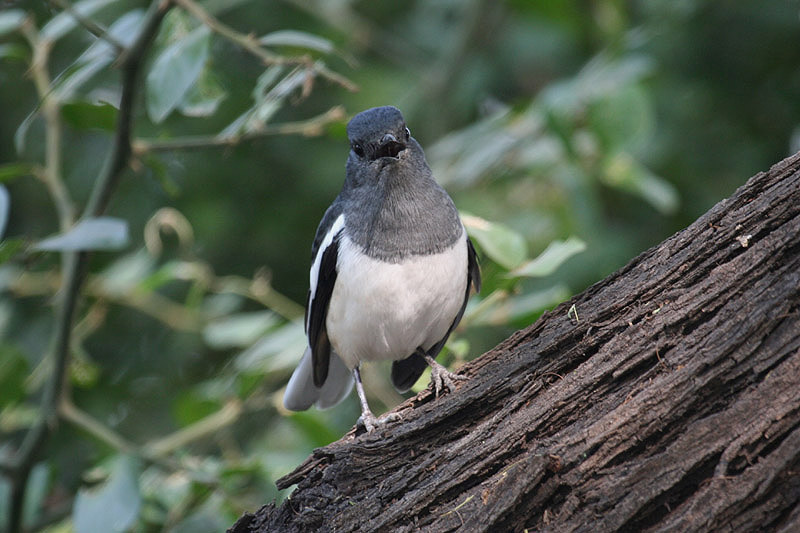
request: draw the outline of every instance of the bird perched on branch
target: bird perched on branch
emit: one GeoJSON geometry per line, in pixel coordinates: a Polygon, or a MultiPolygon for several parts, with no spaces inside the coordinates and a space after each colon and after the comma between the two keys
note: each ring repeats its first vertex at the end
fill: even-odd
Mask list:
{"type": "Polygon", "coordinates": [[[309,345],[290,380],[284,396],[284,407],[297,411],[307,409],[314,404],[323,409],[338,404],[350,391],[354,380],[362,408],[361,422],[369,433],[381,422],[369,409],[360,377],[360,364],[367,361],[392,360],[391,382],[402,393],[411,387],[429,364],[432,369],[432,380],[437,396],[443,388],[454,389],[453,381],[463,378],[449,372],[434,360],[463,315],[472,286],[480,291],[480,273],[475,251],[450,197],[434,180],[420,145],[411,135],[400,111],[393,106],[372,108],[355,115],[347,126],[350,149],[343,188],[323,217],[312,245],[312,261],[305,325],[309,345]]]}

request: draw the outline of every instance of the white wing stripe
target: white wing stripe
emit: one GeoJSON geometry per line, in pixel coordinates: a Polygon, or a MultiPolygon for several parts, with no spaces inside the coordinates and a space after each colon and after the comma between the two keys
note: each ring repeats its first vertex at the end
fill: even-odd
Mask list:
{"type": "MultiPolygon", "coordinates": [[[[310,290],[309,305],[313,305],[319,274],[320,265],[322,257],[325,251],[331,244],[335,236],[344,227],[345,219],[344,214],[340,214],[336,219],[321,243],[313,260],[310,272],[310,290]]],[[[308,315],[310,318],[310,308],[308,315]]]]}

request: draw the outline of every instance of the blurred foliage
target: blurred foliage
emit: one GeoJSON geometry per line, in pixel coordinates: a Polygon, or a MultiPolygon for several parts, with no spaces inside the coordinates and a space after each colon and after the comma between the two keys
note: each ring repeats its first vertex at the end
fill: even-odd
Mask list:
{"type": "MultiPolygon", "coordinates": [[[[484,285],[441,358],[451,366],[467,361],[688,223],[755,173],[800,148],[800,27],[796,5],[789,2],[674,0],[592,0],[557,2],[437,0],[401,3],[307,0],[177,1],[158,32],[137,92],[132,165],[114,194],[107,216],[76,222],[112,145],[120,98],[119,51],[136,37],[148,5],[136,0],[10,1],[0,5],[0,443],[0,461],[9,461],[38,417],[43,387],[52,376],[53,301],[61,285],[61,251],[94,250],[72,337],[67,387],[59,405],[59,420],[27,482],[24,521],[29,529],[57,531],[222,531],[240,515],[278,496],[273,480],[299,464],[311,449],[338,438],[352,426],[359,412],[354,398],[331,410],[288,414],[279,406],[282,390],[306,343],[301,322],[310,246],[318,220],[341,186],[347,149],[344,128],[347,116],[374,105],[397,104],[426,151],[435,175],[454,197],[482,257],[484,285]]],[[[385,364],[364,369],[372,405],[390,407],[402,399],[388,384],[385,364]]],[[[6,521],[11,482],[0,477],[0,532],[6,521]]],[[[414,390],[428,386],[426,374],[414,390]]]]}

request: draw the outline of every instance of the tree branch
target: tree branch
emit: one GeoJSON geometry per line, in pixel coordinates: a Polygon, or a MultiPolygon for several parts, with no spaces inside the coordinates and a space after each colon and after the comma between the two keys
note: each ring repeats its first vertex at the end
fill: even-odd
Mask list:
{"type": "Polygon", "coordinates": [[[800,216],[800,158],[798,154],[757,175],[689,227],[647,251],[619,270],[460,369],[470,378],[457,392],[435,399],[429,389],[394,409],[403,419],[372,434],[352,432],[339,441],[316,451],[293,472],[276,482],[279,489],[298,484],[289,499],[244,516],[229,532],[350,531],[436,532],[465,531],[800,531],[800,216]]]}
{"type": "Polygon", "coordinates": [[[120,55],[117,61],[122,73],[122,91],[112,151],[93,189],[92,194],[84,211],[84,216],[90,217],[102,214],[106,208],[111,195],[122,173],[127,167],[132,151],[131,138],[133,115],[133,106],[137,88],[136,84],[140,68],[147,50],[152,42],[164,16],[172,4],[167,0],[155,0],[146,15],[139,35],[132,45],[120,55]]]}
{"type": "Polygon", "coordinates": [[[268,125],[257,131],[228,137],[224,137],[217,135],[184,137],[172,139],[136,139],[133,143],[134,153],[138,156],[155,152],[204,149],[212,147],[230,147],[235,146],[243,142],[267,136],[296,134],[307,136],[321,135],[327,125],[344,120],[345,112],[341,106],[335,106],[324,113],[303,121],[288,122],[280,124],[268,125]]]}
{"type": "Polygon", "coordinates": [[[237,400],[229,400],[222,408],[190,425],[162,438],[147,444],[145,449],[148,456],[161,457],[192,442],[213,434],[237,421],[244,410],[241,402],[237,400]]]}
{"type": "Polygon", "coordinates": [[[63,399],[59,406],[59,413],[62,418],[91,435],[96,439],[113,448],[127,454],[144,456],[135,444],[127,440],[75,406],[70,399],[63,399]]]}

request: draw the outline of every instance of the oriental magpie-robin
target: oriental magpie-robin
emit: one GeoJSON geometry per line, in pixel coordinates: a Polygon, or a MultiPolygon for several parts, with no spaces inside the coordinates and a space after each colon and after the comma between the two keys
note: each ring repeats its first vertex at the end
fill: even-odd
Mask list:
{"type": "Polygon", "coordinates": [[[480,273],[475,251],[450,197],[434,180],[420,145],[410,134],[400,111],[393,106],[372,108],[355,115],[347,126],[350,149],[343,188],[322,218],[312,246],[312,261],[305,324],[309,345],[286,387],[284,407],[297,411],[307,409],[314,404],[323,409],[335,405],[347,395],[355,381],[362,409],[361,421],[369,432],[380,422],[370,411],[362,386],[359,369],[362,361],[393,360],[391,382],[401,392],[409,389],[428,365],[432,366],[432,379],[437,396],[444,386],[453,391],[456,377],[434,360],[463,315],[472,286],[480,291],[480,273]]]}

